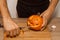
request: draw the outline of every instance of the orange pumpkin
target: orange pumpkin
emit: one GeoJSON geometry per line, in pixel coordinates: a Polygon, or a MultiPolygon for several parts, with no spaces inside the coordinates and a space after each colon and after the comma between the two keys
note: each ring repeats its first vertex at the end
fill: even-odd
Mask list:
{"type": "Polygon", "coordinates": [[[29,27],[30,28],[34,30],[40,30],[42,27],[43,22],[43,18],[39,17],[41,16],[35,15],[33,15],[29,17],[27,22],[29,27]]]}

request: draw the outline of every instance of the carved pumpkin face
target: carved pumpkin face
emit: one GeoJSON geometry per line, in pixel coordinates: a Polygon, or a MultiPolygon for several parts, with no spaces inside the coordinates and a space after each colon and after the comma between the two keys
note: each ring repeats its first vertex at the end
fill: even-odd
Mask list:
{"type": "Polygon", "coordinates": [[[28,24],[29,28],[33,29],[34,30],[39,30],[43,27],[41,27],[43,23],[43,18],[39,17],[41,16],[35,15],[33,15],[29,17],[28,20],[28,24]]]}

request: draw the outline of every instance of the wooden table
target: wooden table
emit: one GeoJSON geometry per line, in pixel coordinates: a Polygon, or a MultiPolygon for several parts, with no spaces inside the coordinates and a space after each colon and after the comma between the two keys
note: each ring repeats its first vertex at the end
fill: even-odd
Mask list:
{"type": "MultiPolygon", "coordinates": [[[[21,34],[18,37],[15,37],[15,38],[8,38],[6,37],[5,40],[51,40],[51,39],[56,40],[56,39],[54,39],[53,37],[58,35],[57,34],[54,35],[54,32],[50,32],[49,29],[47,28],[44,31],[41,32],[41,31],[32,31],[33,30],[25,31],[23,35],[21,34]]],[[[17,19],[13,19],[20,27],[27,27],[27,23],[26,22],[27,22],[27,19],[26,18],[17,18],[17,19]]],[[[51,22],[49,23],[49,25],[47,25],[47,27],[51,27],[51,25],[56,25],[56,26],[59,26],[60,23],[60,18],[55,18],[51,20],[51,22]]],[[[3,29],[0,29],[0,35],[2,36],[0,38],[2,37],[3,38],[4,36],[2,34],[3,34],[3,32],[2,33],[3,29]]],[[[58,30],[56,29],[56,32],[60,32],[59,29],[58,30]]],[[[59,35],[60,35],[60,34],[59,35]]],[[[60,36],[59,36],[60,37],[60,36]]]]}

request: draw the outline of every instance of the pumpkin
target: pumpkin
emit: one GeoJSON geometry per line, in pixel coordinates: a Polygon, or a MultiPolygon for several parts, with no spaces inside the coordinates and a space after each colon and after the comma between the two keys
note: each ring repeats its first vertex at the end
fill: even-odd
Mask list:
{"type": "Polygon", "coordinates": [[[37,15],[33,15],[29,17],[27,21],[28,26],[30,29],[37,30],[41,30],[43,22],[43,18],[37,15]]]}

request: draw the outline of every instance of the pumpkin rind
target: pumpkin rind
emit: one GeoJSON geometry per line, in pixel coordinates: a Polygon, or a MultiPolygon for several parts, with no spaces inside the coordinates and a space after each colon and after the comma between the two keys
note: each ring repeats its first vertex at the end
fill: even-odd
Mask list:
{"type": "Polygon", "coordinates": [[[42,27],[43,22],[43,18],[39,17],[41,16],[35,15],[33,15],[29,17],[27,22],[29,26],[29,28],[33,29],[34,30],[40,30],[42,27]]]}

